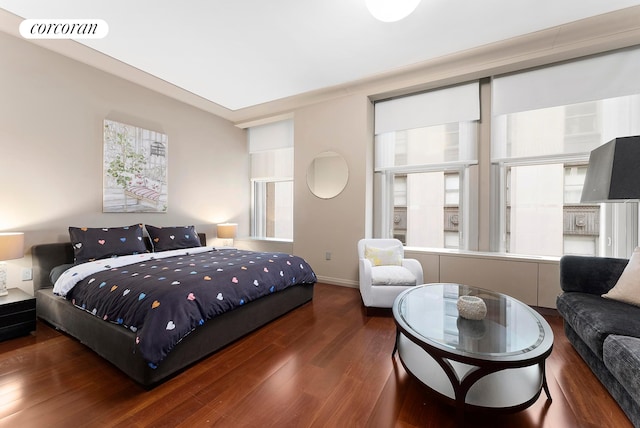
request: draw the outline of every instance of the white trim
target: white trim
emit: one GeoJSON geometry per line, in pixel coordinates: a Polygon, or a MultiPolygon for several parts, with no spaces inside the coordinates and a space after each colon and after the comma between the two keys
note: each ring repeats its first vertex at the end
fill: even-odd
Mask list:
{"type": "Polygon", "coordinates": [[[526,261],[540,263],[549,263],[554,264],[558,263],[561,257],[553,256],[545,256],[518,254],[514,253],[496,252],[488,252],[452,249],[432,248],[410,247],[405,247],[405,258],[410,254],[421,254],[442,255],[467,257],[502,260],[509,260],[526,261]]]}
{"type": "Polygon", "coordinates": [[[561,154],[544,156],[537,156],[514,158],[510,158],[492,159],[492,163],[498,164],[501,166],[523,166],[542,165],[552,163],[571,163],[578,162],[588,164],[590,153],[561,154]]]}
{"type": "Polygon", "coordinates": [[[319,283],[334,285],[343,286],[351,288],[359,288],[359,281],[348,280],[340,278],[331,277],[319,275],[316,275],[317,279],[319,283]]]}
{"type": "Polygon", "coordinates": [[[465,160],[463,161],[454,161],[435,164],[424,164],[403,166],[381,167],[376,168],[375,172],[388,172],[397,174],[400,173],[413,173],[446,171],[459,171],[469,166],[478,164],[478,160],[465,160]]]}
{"type": "Polygon", "coordinates": [[[294,118],[294,112],[288,112],[290,113],[285,113],[274,116],[252,120],[247,121],[233,124],[237,127],[243,129],[260,126],[282,121],[289,120],[294,118]]]}

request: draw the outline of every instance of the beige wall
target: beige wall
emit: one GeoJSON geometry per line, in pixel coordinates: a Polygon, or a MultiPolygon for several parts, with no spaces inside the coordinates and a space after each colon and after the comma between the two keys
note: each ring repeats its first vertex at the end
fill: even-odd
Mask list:
{"type": "MultiPolygon", "coordinates": [[[[122,226],[141,222],[161,226],[194,224],[211,238],[215,237],[214,223],[230,220],[239,223],[239,236],[248,236],[249,212],[248,154],[245,132],[224,119],[6,34],[0,32],[0,52],[2,59],[0,76],[0,231],[25,231],[25,249],[28,253],[32,244],[68,240],[67,226],[122,226]],[[166,133],[168,137],[169,208],[166,214],[153,213],[139,214],[102,213],[102,126],[107,118],[166,133]]],[[[32,283],[20,281],[22,267],[30,267],[31,261],[29,255],[23,259],[9,262],[8,286],[18,286],[31,293],[32,283]]]]}
{"type": "MultiPolygon", "coordinates": [[[[138,221],[161,225],[193,223],[210,236],[215,235],[213,223],[229,220],[239,223],[238,247],[272,251],[292,251],[308,259],[322,281],[357,287],[357,240],[371,235],[372,191],[372,100],[453,84],[640,43],[640,6],[436,59],[387,74],[238,111],[226,111],[182,90],[166,88],[167,84],[99,56],[100,63],[145,86],[140,86],[0,32],[0,183],[0,201],[0,230],[26,231],[27,247],[35,243],[67,240],[66,228],[72,224],[93,226],[130,224],[138,221]],[[144,88],[156,88],[227,118],[239,125],[264,121],[276,116],[295,116],[295,174],[294,243],[280,243],[242,239],[249,234],[249,210],[248,157],[244,132],[221,118],[144,88]],[[101,214],[102,119],[115,119],[169,134],[169,213],[141,215],[101,214]],[[337,197],[329,200],[317,199],[306,187],[305,171],[315,154],[331,149],[345,156],[350,172],[347,188],[337,197]],[[331,252],[331,260],[325,260],[325,252],[331,252]]],[[[534,261],[535,269],[527,261],[468,255],[462,258],[425,252],[410,252],[424,264],[426,282],[466,280],[458,270],[465,265],[484,286],[495,285],[499,292],[524,280],[528,285],[519,296],[529,303],[552,307],[557,293],[557,262],[534,261]],[[526,266],[526,279],[517,269],[526,266]],[[531,288],[535,282],[537,289],[535,299],[531,288]]],[[[489,170],[480,170],[479,249],[487,251],[490,239],[489,170]]],[[[10,264],[10,281],[16,281],[30,291],[30,282],[19,282],[20,267],[31,265],[28,257],[10,264]]],[[[483,117],[480,134],[483,141],[490,141],[490,118],[483,117]]],[[[96,57],[95,53],[74,49],[80,58],[96,57]]],[[[481,146],[480,159],[488,159],[487,146],[481,146]]],[[[483,111],[488,111],[490,96],[483,96],[483,111]]],[[[66,47],[78,47],[70,41],[66,47]]]]}
{"type": "Polygon", "coordinates": [[[356,242],[365,235],[367,228],[367,197],[372,193],[367,177],[371,168],[367,168],[371,158],[368,154],[372,151],[372,119],[373,115],[372,104],[365,95],[352,95],[298,109],[294,113],[295,167],[294,174],[294,252],[303,257],[312,265],[319,279],[336,284],[356,285],[358,264],[356,242]],[[316,155],[327,150],[335,151],[344,157],[350,170],[346,187],[337,197],[330,199],[320,199],[312,194],[306,185],[306,170],[316,155]],[[331,260],[326,260],[326,252],[331,252],[331,260]]]}

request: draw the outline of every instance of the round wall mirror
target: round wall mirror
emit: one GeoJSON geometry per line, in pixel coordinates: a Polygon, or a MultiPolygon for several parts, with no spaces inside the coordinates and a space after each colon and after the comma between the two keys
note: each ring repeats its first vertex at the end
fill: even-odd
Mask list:
{"type": "Polygon", "coordinates": [[[334,197],[341,193],[347,184],[349,172],[347,164],[344,158],[338,153],[331,151],[328,151],[317,154],[307,169],[307,184],[311,192],[316,196],[323,199],[329,199],[334,197]]]}

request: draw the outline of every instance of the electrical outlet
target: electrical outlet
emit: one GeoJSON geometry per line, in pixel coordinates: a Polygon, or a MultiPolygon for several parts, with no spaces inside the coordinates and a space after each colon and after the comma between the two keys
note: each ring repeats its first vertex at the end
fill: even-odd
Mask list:
{"type": "Polygon", "coordinates": [[[22,271],[22,281],[28,281],[32,280],[32,269],[30,268],[23,268],[22,271]]]}
{"type": "Polygon", "coordinates": [[[331,260],[331,252],[325,252],[325,260],[331,260]]]}

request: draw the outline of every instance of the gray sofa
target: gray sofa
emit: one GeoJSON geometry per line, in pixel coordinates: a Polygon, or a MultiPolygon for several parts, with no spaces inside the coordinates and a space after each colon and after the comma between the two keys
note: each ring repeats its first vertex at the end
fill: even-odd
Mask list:
{"type": "Polygon", "coordinates": [[[563,256],[560,262],[560,281],[563,292],[557,299],[557,309],[564,320],[564,329],[569,340],[594,373],[618,403],[635,427],[640,427],[640,307],[600,297],[614,286],[629,260],[597,257],[563,256]]]}

